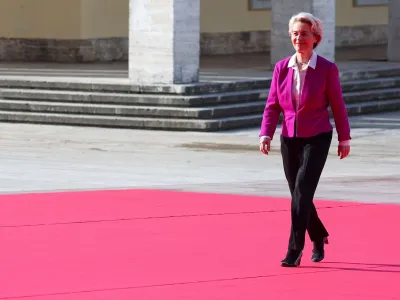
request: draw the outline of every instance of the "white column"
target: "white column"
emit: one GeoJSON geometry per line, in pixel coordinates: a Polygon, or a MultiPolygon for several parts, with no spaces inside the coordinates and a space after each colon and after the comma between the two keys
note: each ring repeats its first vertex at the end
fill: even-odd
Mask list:
{"type": "Polygon", "coordinates": [[[300,12],[307,12],[311,13],[322,21],[323,29],[323,39],[319,46],[314,50],[320,55],[331,61],[335,61],[335,22],[336,0],[272,0],[272,18],[271,41],[271,63],[274,64],[278,61],[294,54],[295,51],[288,35],[288,24],[291,17],[300,12]]]}
{"type": "Polygon", "coordinates": [[[388,29],[388,61],[400,61],[400,0],[389,0],[388,7],[389,12],[388,29]]]}
{"type": "Polygon", "coordinates": [[[198,82],[199,77],[200,43],[200,0],[130,0],[129,45],[129,79],[132,84],[181,84],[198,82]]]}

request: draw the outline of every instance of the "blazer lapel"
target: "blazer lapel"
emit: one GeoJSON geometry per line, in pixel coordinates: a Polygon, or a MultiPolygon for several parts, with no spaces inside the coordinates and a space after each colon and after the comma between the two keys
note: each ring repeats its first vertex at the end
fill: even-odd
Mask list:
{"type": "Polygon", "coordinates": [[[293,79],[294,71],[292,67],[290,67],[289,70],[288,74],[288,78],[286,88],[286,93],[288,101],[290,101],[291,104],[294,112],[295,112],[295,105],[293,101],[293,95],[292,91],[293,79]]]}
{"type": "Polygon", "coordinates": [[[299,106],[300,107],[303,105],[308,97],[309,90],[311,86],[314,81],[314,77],[316,73],[316,72],[313,68],[309,67],[308,68],[304,79],[303,88],[301,94],[299,106]]]}

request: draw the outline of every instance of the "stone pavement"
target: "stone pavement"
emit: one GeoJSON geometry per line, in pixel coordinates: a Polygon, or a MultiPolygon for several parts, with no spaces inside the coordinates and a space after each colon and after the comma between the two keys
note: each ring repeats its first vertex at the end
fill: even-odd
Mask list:
{"type": "MultiPolygon", "coordinates": [[[[282,169],[278,140],[273,141],[273,150],[268,157],[258,152],[258,128],[226,132],[206,133],[151,131],[16,124],[0,123],[2,146],[0,150],[2,165],[0,193],[16,193],[32,191],[48,191],[135,188],[168,189],[192,191],[275,196],[289,196],[282,169]]],[[[376,202],[400,203],[400,112],[351,118],[353,139],[351,156],[341,162],[336,155],[337,140],[335,135],[330,156],[317,192],[316,198],[376,202]]]]}

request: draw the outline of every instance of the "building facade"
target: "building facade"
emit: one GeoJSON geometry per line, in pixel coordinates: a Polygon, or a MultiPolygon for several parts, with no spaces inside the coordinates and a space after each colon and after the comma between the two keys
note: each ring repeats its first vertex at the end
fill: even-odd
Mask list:
{"type": "MultiPolygon", "coordinates": [[[[130,9],[130,1],[147,2],[144,0],[0,0],[0,60],[5,61],[35,61],[72,62],[116,61],[129,59],[130,9]]],[[[275,0],[201,0],[199,13],[200,25],[200,41],[199,50],[201,55],[216,55],[257,52],[269,52],[271,48],[271,31],[279,16],[273,15],[271,9],[275,0]]],[[[334,46],[339,47],[384,44],[388,43],[388,27],[390,14],[386,0],[330,0],[325,2],[334,3],[334,46]]],[[[282,16],[281,23],[283,32],[287,31],[287,16],[282,16]]],[[[153,0],[153,2],[178,2],[181,0],[153,0]]],[[[284,2],[303,2],[299,0],[280,0],[284,2]]],[[[324,1],[306,0],[312,3],[324,1]]]]}

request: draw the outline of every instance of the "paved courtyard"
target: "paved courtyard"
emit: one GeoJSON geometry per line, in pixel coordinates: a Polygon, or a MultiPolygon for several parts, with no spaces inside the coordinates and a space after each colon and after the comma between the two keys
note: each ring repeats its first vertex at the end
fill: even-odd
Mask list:
{"type": "MultiPolygon", "coordinates": [[[[260,195],[289,196],[282,170],[278,139],[273,142],[270,156],[262,156],[258,150],[258,128],[226,132],[205,133],[127,130],[2,123],[0,123],[2,146],[0,150],[2,165],[0,192],[5,193],[15,193],[33,191],[50,191],[92,189],[144,188],[260,195]]],[[[336,154],[337,141],[334,137],[331,153],[317,192],[317,197],[328,199],[400,203],[400,155],[400,112],[351,118],[353,139],[351,154],[346,160],[339,160],[336,154]]]]}

